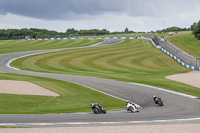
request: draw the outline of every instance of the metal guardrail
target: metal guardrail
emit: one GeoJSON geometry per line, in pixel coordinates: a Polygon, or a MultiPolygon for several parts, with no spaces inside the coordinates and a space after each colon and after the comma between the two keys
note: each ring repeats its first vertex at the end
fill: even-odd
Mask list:
{"type": "Polygon", "coordinates": [[[196,67],[200,67],[200,59],[195,57],[194,56],[187,53],[181,49],[177,47],[165,39],[164,38],[160,38],[153,34],[143,34],[143,36],[149,38],[154,39],[152,40],[156,43],[155,44],[160,46],[164,49],[178,58],[185,63],[192,66],[196,67]]]}
{"type": "Polygon", "coordinates": [[[89,38],[85,37],[84,38],[74,37],[69,38],[71,37],[67,38],[44,38],[34,39],[36,38],[28,39],[23,39],[26,40],[59,40],[72,39],[137,39],[137,37],[100,37],[96,38],[98,37],[89,38]]]}

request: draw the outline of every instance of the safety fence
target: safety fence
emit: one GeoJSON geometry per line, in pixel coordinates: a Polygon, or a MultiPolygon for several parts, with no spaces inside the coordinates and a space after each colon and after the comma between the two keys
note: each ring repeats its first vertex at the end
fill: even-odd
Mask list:
{"type": "Polygon", "coordinates": [[[71,37],[67,38],[46,38],[34,39],[36,38],[28,39],[23,39],[26,40],[56,40],[69,39],[135,39],[138,37],[102,37],[96,38],[98,37],[86,38],[88,37],[84,38],[74,37],[71,37]]]}
{"type": "Polygon", "coordinates": [[[149,40],[149,39],[154,43],[151,43],[155,46],[153,47],[159,48],[159,49],[167,54],[173,58],[177,61],[182,65],[188,68],[195,70],[200,70],[200,59],[193,56],[187,53],[181,49],[177,47],[165,39],[164,38],[160,38],[153,34],[143,34],[143,39],[145,38],[149,40]]]}

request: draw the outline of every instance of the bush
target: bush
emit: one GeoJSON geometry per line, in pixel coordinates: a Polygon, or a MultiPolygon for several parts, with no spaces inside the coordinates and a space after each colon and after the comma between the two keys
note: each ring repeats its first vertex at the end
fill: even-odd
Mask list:
{"type": "Polygon", "coordinates": [[[191,26],[193,30],[193,34],[195,35],[195,39],[196,37],[199,41],[200,39],[200,21],[197,23],[195,23],[191,26]]]}
{"type": "Polygon", "coordinates": [[[195,36],[199,41],[200,39],[200,33],[196,35],[195,36]]]}

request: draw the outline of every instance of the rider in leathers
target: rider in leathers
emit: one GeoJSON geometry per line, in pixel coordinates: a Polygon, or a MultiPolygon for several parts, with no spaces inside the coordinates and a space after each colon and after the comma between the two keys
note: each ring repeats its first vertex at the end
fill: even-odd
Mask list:
{"type": "Polygon", "coordinates": [[[161,100],[161,98],[154,95],[153,98],[154,102],[157,104],[159,103],[157,102],[161,100]]]}
{"type": "Polygon", "coordinates": [[[126,106],[129,104],[131,104],[133,108],[134,112],[139,112],[139,111],[136,106],[135,103],[131,102],[127,100],[126,102],[126,106]]]}

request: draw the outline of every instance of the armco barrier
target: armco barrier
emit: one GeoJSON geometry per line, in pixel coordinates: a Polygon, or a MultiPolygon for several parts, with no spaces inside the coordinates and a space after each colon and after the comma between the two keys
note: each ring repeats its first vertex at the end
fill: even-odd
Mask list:
{"type": "Polygon", "coordinates": [[[26,40],[56,40],[69,39],[138,39],[135,37],[107,37],[95,38],[97,37],[89,38],[81,38],[77,37],[73,38],[75,37],[71,37],[69,38],[47,38],[33,39],[35,38],[29,39],[23,39],[26,40]]]}
{"type": "Polygon", "coordinates": [[[143,39],[151,41],[152,45],[156,48],[160,49],[161,46],[156,45],[154,41],[150,38],[144,37],[137,37],[137,39],[143,39]]]}
{"type": "MultiPolygon", "coordinates": [[[[193,63],[194,65],[193,61],[195,61],[193,60],[192,59],[191,64],[185,63],[186,62],[178,58],[181,57],[183,54],[184,56],[184,58],[190,61],[192,57],[193,58],[196,58],[194,57],[186,56],[188,55],[184,53],[179,50],[178,50],[174,48],[173,50],[173,47],[169,47],[171,48],[171,51],[175,51],[173,52],[172,53],[166,50],[167,49],[164,49],[168,47],[168,45],[163,45],[161,39],[158,40],[158,39],[157,35],[155,40],[155,38],[141,37],[139,38],[138,36],[138,39],[144,39],[149,40],[151,41],[153,46],[156,48],[160,49],[163,52],[170,56],[175,60],[185,67],[191,69],[196,70],[200,70],[200,67],[198,66],[190,65],[193,63]],[[164,46],[165,48],[161,47],[164,46]],[[179,56],[176,56],[177,55],[179,56]]],[[[195,60],[198,61],[200,61],[197,58],[195,60]]],[[[197,63],[199,62],[195,63],[196,64],[199,64],[197,63]]]]}

